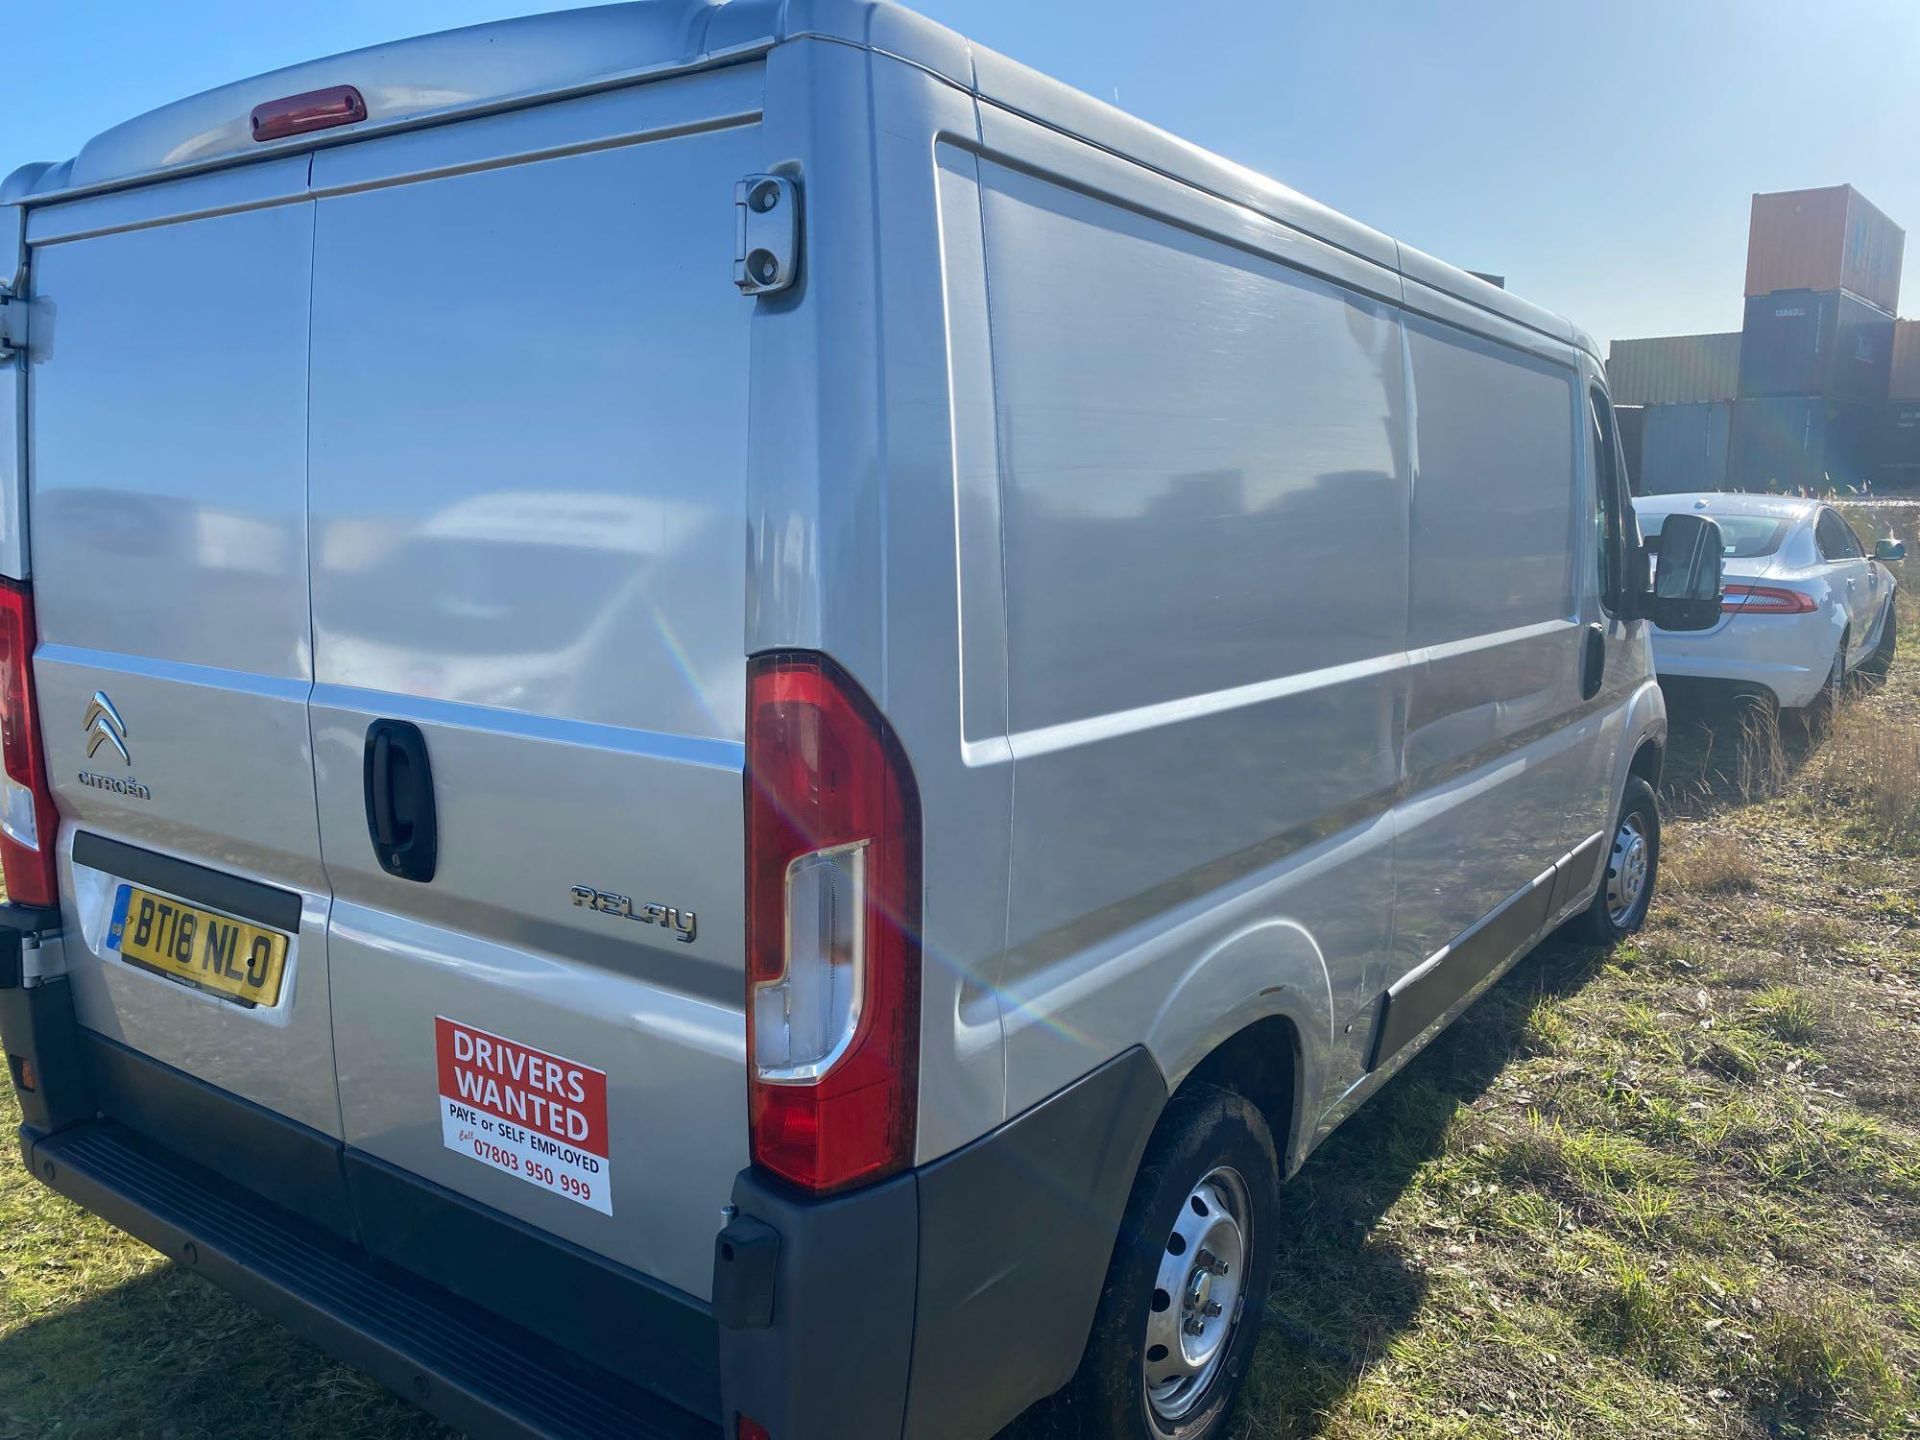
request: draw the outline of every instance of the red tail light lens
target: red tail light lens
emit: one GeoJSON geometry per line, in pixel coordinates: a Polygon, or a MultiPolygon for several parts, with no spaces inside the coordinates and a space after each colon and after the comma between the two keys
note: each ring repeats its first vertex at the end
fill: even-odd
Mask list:
{"type": "Polygon", "coordinates": [[[897,741],[867,696],[823,655],[797,652],[758,656],[750,663],[747,738],[747,1018],[753,1159],[764,1169],[808,1191],[825,1194],[898,1171],[911,1162],[916,1123],[920,946],[919,811],[913,776],[897,741]]]}
{"type": "Polygon", "coordinates": [[[1723,613],[1759,614],[1798,614],[1814,612],[1818,607],[1812,596],[1799,591],[1778,587],[1728,583],[1723,588],[1723,613]]]}
{"type": "Polygon", "coordinates": [[[0,578],[0,770],[0,863],[9,900],[17,904],[50,908],[58,903],[54,856],[58,819],[48,785],[40,740],[31,664],[36,636],[31,593],[22,583],[0,578]]]}
{"type": "Polygon", "coordinates": [[[363,95],[354,86],[338,86],[277,99],[256,106],[249,117],[254,142],[263,142],[359,122],[369,118],[363,95]]]}

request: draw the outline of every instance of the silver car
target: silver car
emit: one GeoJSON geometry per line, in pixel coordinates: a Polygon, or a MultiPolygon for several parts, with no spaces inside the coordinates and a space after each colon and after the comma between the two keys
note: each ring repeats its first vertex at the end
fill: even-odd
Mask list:
{"type": "Polygon", "coordinates": [[[1709,521],[1675,516],[1651,590],[1595,344],[1570,323],[885,3],[653,0],[489,25],[293,66],[140,115],[1,189],[0,690],[6,710],[0,1017],[33,1173],[475,1434],[980,1438],[1042,1401],[1091,1434],[1218,1436],[1250,1360],[1280,1234],[1276,1191],[1333,1128],[1544,934],[1570,919],[1604,942],[1640,925],[1657,876],[1663,717],[1648,632],[1718,619],[1718,537],[1709,521]]]}
{"type": "Polygon", "coordinates": [[[1670,514],[1710,516],[1723,532],[1725,597],[1720,621],[1704,632],[1654,633],[1655,670],[1664,678],[1703,682],[1765,696],[1781,707],[1805,708],[1838,693],[1850,675],[1883,676],[1891,666],[1897,642],[1896,575],[1890,566],[1905,558],[1904,544],[1884,537],[1867,546],[1840,511],[1818,500],[1751,494],[1700,493],[1643,497],[1634,502],[1644,532],[1656,536],[1670,514]]]}

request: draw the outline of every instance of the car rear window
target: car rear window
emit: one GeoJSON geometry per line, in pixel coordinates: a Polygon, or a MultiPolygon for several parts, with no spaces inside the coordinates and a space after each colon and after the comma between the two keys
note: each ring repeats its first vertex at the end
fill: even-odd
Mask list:
{"type": "MultiPolygon", "coordinates": [[[[1790,527],[1790,522],[1772,516],[1724,515],[1711,515],[1721,529],[1727,558],[1750,558],[1770,555],[1779,549],[1790,527]]],[[[1643,535],[1649,542],[1657,537],[1666,517],[1665,513],[1642,513],[1639,518],[1643,535]]]]}

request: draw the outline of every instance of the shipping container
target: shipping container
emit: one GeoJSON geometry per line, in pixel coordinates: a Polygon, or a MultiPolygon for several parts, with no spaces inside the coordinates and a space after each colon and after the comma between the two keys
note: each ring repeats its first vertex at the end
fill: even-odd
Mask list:
{"type": "Polygon", "coordinates": [[[1649,406],[1644,411],[1639,493],[1652,495],[1725,489],[1727,481],[1731,429],[1735,402],[1729,401],[1649,406]]]}
{"type": "Polygon", "coordinates": [[[1892,364],[1889,387],[1889,399],[1893,401],[1920,400],[1920,321],[1900,320],[1895,323],[1892,364]]]}
{"type": "Polygon", "coordinates": [[[1920,402],[1896,403],[1888,405],[1883,413],[1877,444],[1875,489],[1886,490],[1920,488],[1920,402]]]}
{"type": "Polygon", "coordinates": [[[1740,393],[1743,398],[1774,396],[1813,396],[1878,403],[1886,400],[1892,361],[1895,322],[1891,314],[1845,292],[1787,291],[1748,299],[1741,342],[1740,393]]]}
{"type": "Polygon", "coordinates": [[[1731,400],[1738,395],[1742,335],[1737,332],[1614,340],[1610,346],[1607,364],[1609,388],[1617,405],[1664,405],[1731,400]]]}
{"type": "Polygon", "coordinates": [[[1905,233],[1849,185],[1755,195],[1752,202],[1745,294],[1750,297],[1784,290],[1849,291],[1890,312],[1898,305],[1905,233]]]}
{"type": "Polygon", "coordinates": [[[1616,405],[1614,409],[1615,425],[1622,452],[1631,493],[1637,494],[1644,493],[1639,485],[1642,468],[1642,450],[1646,408],[1640,405],[1616,405]]]}
{"type": "Polygon", "coordinates": [[[1805,485],[1816,490],[1857,488],[1872,472],[1873,427],[1882,408],[1834,401],[1823,397],[1771,397],[1739,400],[1734,410],[1729,459],[1729,489],[1792,492],[1805,485]]]}

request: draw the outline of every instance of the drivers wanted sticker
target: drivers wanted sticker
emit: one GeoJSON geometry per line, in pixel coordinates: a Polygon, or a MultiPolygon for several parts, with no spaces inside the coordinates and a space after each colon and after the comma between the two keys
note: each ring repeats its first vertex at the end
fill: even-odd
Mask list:
{"type": "Polygon", "coordinates": [[[612,1215],[610,1162],[608,1158],[607,1079],[605,1072],[442,1017],[435,1017],[436,1045],[443,1142],[448,1149],[607,1215],[612,1215]]]}

